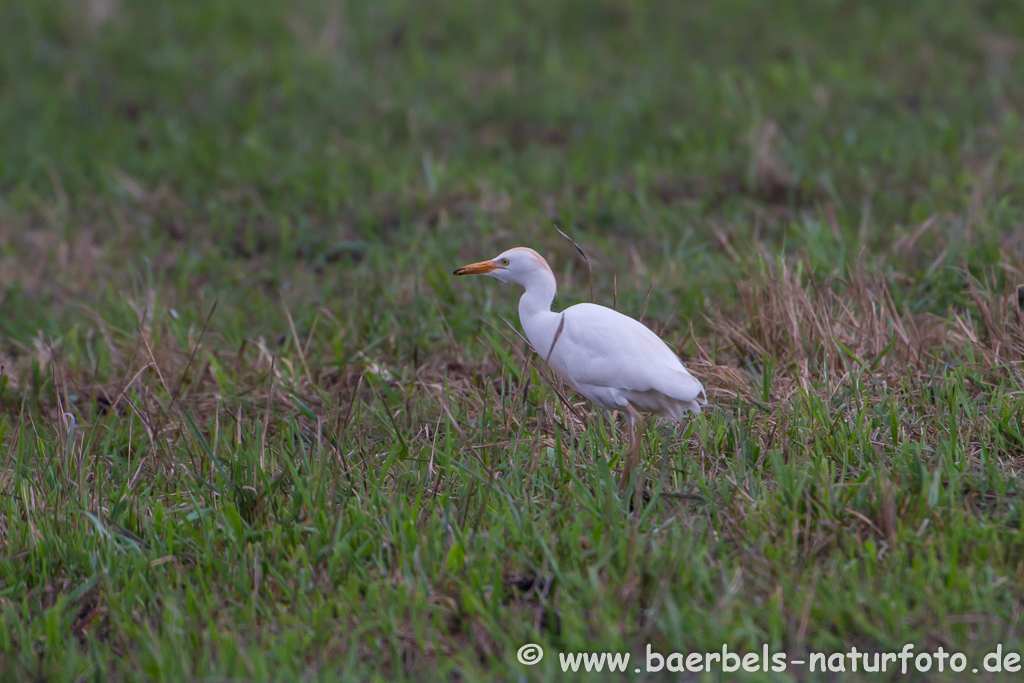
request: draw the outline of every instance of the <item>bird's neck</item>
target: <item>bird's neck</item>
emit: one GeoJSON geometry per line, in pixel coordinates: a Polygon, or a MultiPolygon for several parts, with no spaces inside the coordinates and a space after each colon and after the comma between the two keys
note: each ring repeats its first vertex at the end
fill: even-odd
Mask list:
{"type": "Polygon", "coordinates": [[[520,321],[527,338],[535,351],[543,356],[547,354],[556,333],[560,314],[550,311],[556,290],[556,280],[550,272],[544,272],[541,276],[531,281],[520,299],[519,310],[520,321]]]}

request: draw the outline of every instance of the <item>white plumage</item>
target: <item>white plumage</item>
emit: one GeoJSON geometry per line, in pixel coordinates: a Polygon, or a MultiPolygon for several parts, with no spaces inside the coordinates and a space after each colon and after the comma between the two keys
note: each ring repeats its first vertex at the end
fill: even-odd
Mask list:
{"type": "Polygon", "coordinates": [[[456,270],[455,275],[482,274],[523,286],[525,290],[519,302],[520,321],[526,336],[533,348],[574,390],[604,409],[625,411],[631,430],[631,458],[624,470],[620,486],[624,487],[638,459],[639,445],[636,423],[642,421],[640,413],[652,413],[678,421],[686,411],[700,412],[700,405],[705,403],[703,385],[692,376],[672,349],[651,330],[638,321],[604,306],[586,303],[574,305],[561,312],[550,311],[556,290],[555,278],[547,262],[535,250],[516,246],[491,260],[470,264],[456,270]]]}

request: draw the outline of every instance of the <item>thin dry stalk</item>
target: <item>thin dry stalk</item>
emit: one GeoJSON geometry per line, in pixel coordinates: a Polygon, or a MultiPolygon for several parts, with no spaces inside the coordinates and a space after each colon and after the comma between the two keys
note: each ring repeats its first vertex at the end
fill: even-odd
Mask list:
{"type": "Polygon", "coordinates": [[[561,236],[570,241],[587,264],[589,275],[589,283],[590,287],[591,303],[593,303],[595,299],[594,294],[593,271],[591,262],[584,251],[577,242],[563,232],[556,224],[555,228],[561,236]]]}

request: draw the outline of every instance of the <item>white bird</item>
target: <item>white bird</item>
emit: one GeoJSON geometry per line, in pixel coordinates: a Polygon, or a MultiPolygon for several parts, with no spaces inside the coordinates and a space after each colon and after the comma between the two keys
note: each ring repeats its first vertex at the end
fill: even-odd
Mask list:
{"type": "Polygon", "coordinates": [[[454,270],[454,275],[481,274],[520,285],[525,289],[519,303],[520,322],[530,344],[552,369],[577,392],[603,409],[624,411],[630,428],[630,456],[620,480],[620,491],[624,489],[639,458],[641,413],[652,413],[678,421],[686,411],[698,412],[707,399],[702,384],[690,374],[673,349],[641,322],[606,307],[590,303],[577,304],[557,313],[550,309],[556,292],[556,280],[547,261],[531,248],[517,247],[503,252],[493,259],[470,264],[454,270]]]}

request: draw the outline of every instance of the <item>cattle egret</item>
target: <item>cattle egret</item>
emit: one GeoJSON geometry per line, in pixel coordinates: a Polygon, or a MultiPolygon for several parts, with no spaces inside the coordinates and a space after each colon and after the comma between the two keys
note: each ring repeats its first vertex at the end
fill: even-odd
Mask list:
{"type": "Polygon", "coordinates": [[[531,248],[515,247],[490,260],[470,264],[454,270],[454,276],[480,274],[520,285],[525,289],[519,303],[520,322],[530,344],[549,366],[577,392],[604,409],[624,411],[630,430],[630,455],[620,480],[620,491],[624,489],[639,458],[642,413],[652,413],[678,421],[686,411],[698,412],[706,400],[702,384],[690,374],[675,352],[652,331],[640,322],[609,308],[591,303],[576,304],[560,312],[552,312],[551,307],[556,291],[556,280],[547,261],[531,248]]]}

